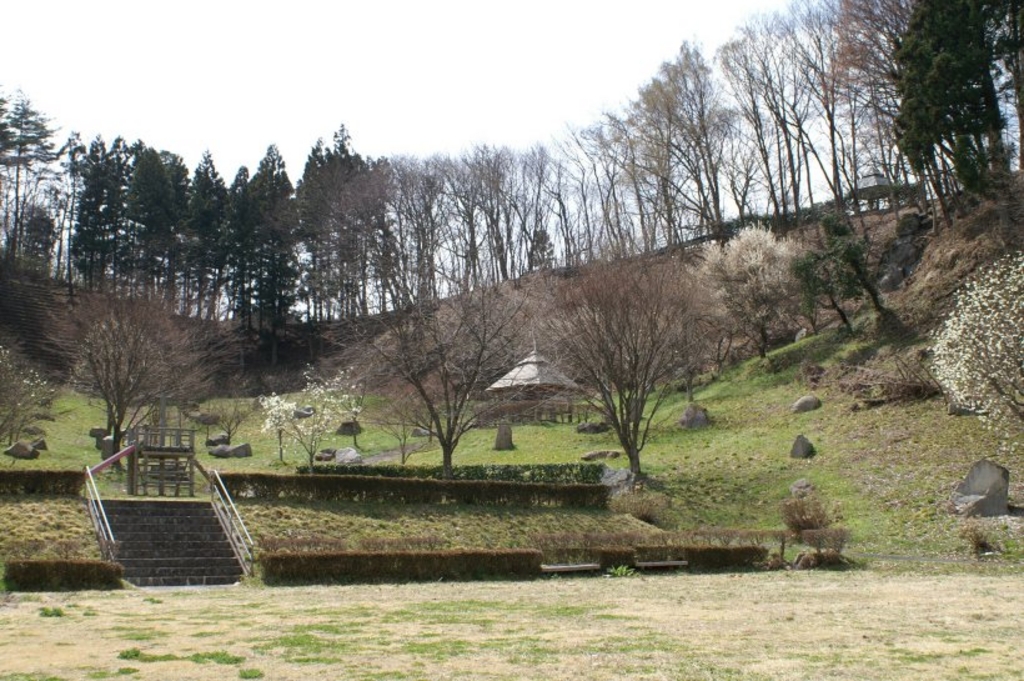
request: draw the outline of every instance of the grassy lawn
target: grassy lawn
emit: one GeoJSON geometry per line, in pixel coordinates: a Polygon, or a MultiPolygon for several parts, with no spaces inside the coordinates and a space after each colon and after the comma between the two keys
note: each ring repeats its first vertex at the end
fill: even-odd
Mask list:
{"type": "Polygon", "coordinates": [[[1002,680],[1023,679],[1018,646],[1024,632],[1024,582],[1004,568],[899,572],[881,565],[867,571],[644,576],[625,578],[554,578],[525,583],[496,582],[324,587],[266,588],[249,585],[229,588],[7,595],[0,604],[0,681],[103,678],[216,680],[236,678],[299,679],[510,679],[700,679],[758,681],[801,679],[1002,680]]]}

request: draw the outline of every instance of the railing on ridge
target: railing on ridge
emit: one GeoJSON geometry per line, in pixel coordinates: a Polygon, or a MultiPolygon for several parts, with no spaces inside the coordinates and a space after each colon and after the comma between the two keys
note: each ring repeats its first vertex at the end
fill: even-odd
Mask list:
{"type": "Polygon", "coordinates": [[[86,504],[98,539],[101,555],[105,561],[116,561],[117,544],[104,509],[102,503],[93,473],[93,468],[86,467],[86,504]]]}
{"type": "Polygon", "coordinates": [[[117,546],[116,541],[106,515],[95,479],[94,474],[104,470],[135,452],[135,445],[129,445],[117,453],[100,462],[94,466],[85,468],[86,476],[86,503],[98,540],[102,557],[106,560],[112,561],[116,560],[117,546]]]}
{"type": "Polygon", "coordinates": [[[254,543],[232,499],[217,470],[208,471],[196,460],[196,467],[209,483],[210,488],[212,505],[220,523],[225,531],[234,552],[246,575],[251,575],[253,560],[253,547],[254,543]]]}

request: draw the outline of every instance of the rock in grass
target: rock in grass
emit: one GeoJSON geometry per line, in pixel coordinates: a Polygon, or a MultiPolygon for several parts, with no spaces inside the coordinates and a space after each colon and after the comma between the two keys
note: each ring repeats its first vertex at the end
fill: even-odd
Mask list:
{"type": "Polygon", "coordinates": [[[813,395],[806,395],[797,400],[791,407],[791,411],[795,413],[802,413],[812,411],[820,408],[822,404],[819,398],[813,395]]]}
{"type": "Polygon", "coordinates": [[[584,461],[592,461],[612,459],[618,458],[621,454],[621,452],[614,450],[595,450],[586,453],[580,458],[584,461]]]}
{"type": "Polygon", "coordinates": [[[957,487],[952,498],[953,507],[959,515],[989,517],[1007,515],[1009,511],[1008,500],[1009,478],[1009,470],[988,460],[979,460],[971,468],[967,476],[957,487]]]}
{"type": "Polygon", "coordinates": [[[683,414],[679,421],[679,425],[685,429],[697,429],[707,427],[711,424],[709,415],[707,409],[697,404],[689,404],[683,414]]]}
{"type": "Polygon", "coordinates": [[[812,458],[816,452],[812,443],[802,434],[798,435],[793,444],[790,454],[791,458],[804,459],[812,458]]]}
{"type": "Polygon", "coordinates": [[[37,459],[40,454],[38,450],[34,448],[31,444],[23,441],[17,441],[5,450],[4,454],[15,459],[24,460],[30,460],[37,459]]]}

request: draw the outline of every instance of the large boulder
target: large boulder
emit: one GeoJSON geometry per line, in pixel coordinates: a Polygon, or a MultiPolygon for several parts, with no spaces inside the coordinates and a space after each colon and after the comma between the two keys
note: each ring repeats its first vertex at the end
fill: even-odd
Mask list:
{"type": "Polygon", "coordinates": [[[621,452],[617,450],[595,450],[586,453],[580,457],[584,461],[594,461],[612,459],[618,458],[621,454],[621,452]]]}
{"type": "Polygon", "coordinates": [[[420,438],[426,437],[430,437],[431,434],[429,430],[421,427],[415,427],[410,432],[410,436],[420,438]]]}
{"type": "Polygon", "coordinates": [[[294,410],[292,415],[294,419],[301,419],[308,418],[313,416],[315,412],[315,407],[308,405],[299,407],[294,410]]]}
{"type": "Polygon", "coordinates": [[[1008,515],[1009,511],[1008,499],[1009,481],[1009,469],[988,460],[979,460],[971,468],[967,476],[957,487],[952,498],[953,507],[959,515],[988,517],[1008,515]]]}
{"type": "Polygon", "coordinates": [[[362,428],[358,421],[352,420],[343,423],[336,429],[336,435],[352,437],[357,436],[362,433],[362,428]]]}
{"type": "Polygon", "coordinates": [[[94,427],[89,430],[89,437],[100,440],[110,434],[107,429],[100,427],[94,427]]]}
{"type": "Polygon", "coordinates": [[[219,445],[214,447],[209,450],[210,455],[219,458],[247,458],[253,456],[251,446],[248,442],[236,445],[219,445]]]}
{"type": "Polygon", "coordinates": [[[514,449],[512,432],[512,428],[510,424],[499,424],[497,428],[494,450],[499,451],[510,451],[514,449]]]}
{"type": "Polygon", "coordinates": [[[15,459],[26,460],[30,460],[37,459],[40,454],[38,450],[34,448],[31,444],[23,441],[17,441],[5,450],[4,454],[15,459]]]}
{"type": "Polygon", "coordinates": [[[791,458],[803,459],[807,459],[811,458],[815,455],[816,451],[812,443],[802,434],[796,437],[792,446],[790,454],[791,458]]]}
{"type": "Polygon", "coordinates": [[[803,413],[815,410],[822,406],[820,399],[814,395],[807,395],[798,399],[791,407],[791,411],[794,413],[803,413]]]}
{"type": "Polygon", "coordinates": [[[610,488],[610,495],[613,496],[627,492],[633,489],[635,482],[635,476],[629,469],[606,468],[602,476],[601,484],[610,488]]]}
{"type": "Polygon", "coordinates": [[[577,433],[586,434],[598,434],[606,432],[611,428],[607,423],[601,422],[584,422],[577,425],[576,430],[577,433]]]}
{"type": "Polygon", "coordinates": [[[363,458],[357,450],[351,447],[346,447],[333,450],[333,462],[338,464],[351,465],[362,465],[364,462],[363,458]]]}
{"type": "Polygon", "coordinates": [[[710,418],[707,409],[694,403],[688,405],[679,421],[679,425],[685,429],[697,429],[707,427],[711,425],[710,418]]]}
{"type": "Polygon", "coordinates": [[[48,447],[45,439],[39,438],[31,443],[32,448],[41,451],[48,451],[48,447]]]}
{"type": "Polygon", "coordinates": [[[215,447],[223,445],[230,445],[230,437],[226,432],[222,432],[213,435],[204,442],[207,447],[215,447]]]}

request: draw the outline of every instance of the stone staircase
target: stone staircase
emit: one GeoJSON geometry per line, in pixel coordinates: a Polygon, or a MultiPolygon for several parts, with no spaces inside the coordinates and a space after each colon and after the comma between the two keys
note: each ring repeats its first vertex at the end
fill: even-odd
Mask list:
{"type": "Polygon", "coordinates": [[[117,560],[124,568],[124,579],[137,586],[193,586],[234,584],[243,576],[243,569],[235,555],[210,503],[191,501],[168,501],[105,500],[103,505],[117,545],[117,560]]]}

